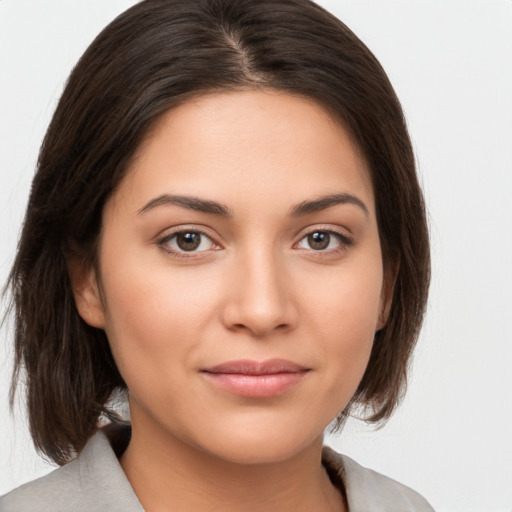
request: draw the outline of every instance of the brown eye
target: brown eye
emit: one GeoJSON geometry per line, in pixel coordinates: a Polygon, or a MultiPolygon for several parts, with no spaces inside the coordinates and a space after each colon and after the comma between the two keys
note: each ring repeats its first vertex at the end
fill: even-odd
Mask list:
{"type": "Polygon", "coordinates": [[[176,244],[181,250],[186,251],[192,251],[198,248],[201,242],[201,233],[195,232],[183,232],[176,235],[176,244]]]}
{"type": "Polygon", "coordinates": [[[326,249],[329,245],[331,237],[329,233],[325,232],[314,232],[307,236],[308,243],[311,248],[315,250],[322,250],[326,249]]]}
{"type": "Polygon", "coordinates": [[[199,231],[183,230],[168,236],[159,241],[158,245],[165,251],[173,254],[194,253],[202,253],[211,250],[218,249],[218,247],[209,236],[199,231]]]}
{"type": "Polygon", "coordinates": [[[317,231],[313,231],[303,237],[297,245],[299,249],[303,249],[317,251],[322,251],[326,252],[343,248],[352,245],[352,241],[347,237],[338,232],[326,230],[319,230],[317,231]]]}

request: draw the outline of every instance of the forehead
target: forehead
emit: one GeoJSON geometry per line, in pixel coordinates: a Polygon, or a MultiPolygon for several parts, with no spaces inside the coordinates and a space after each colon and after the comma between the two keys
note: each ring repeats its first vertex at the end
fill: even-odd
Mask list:
{"type": "Polygon", "coordinates": [[[268,202],[274,205],[301,201],[312,196],[336,193],[352,193],[363,197],[370,210],[374,209],[373,193],[369,171],[364,159],[345,128],[315,101],[299,96],[271,90],[250,90],[210,94],[198,97],[170,110],[157,120],[147,135],[115,195],[132,204],[134,208],[162,193],[175,193],[205,197],[235,203],[241,199],[254,202],[262,207],[268,202]]]}

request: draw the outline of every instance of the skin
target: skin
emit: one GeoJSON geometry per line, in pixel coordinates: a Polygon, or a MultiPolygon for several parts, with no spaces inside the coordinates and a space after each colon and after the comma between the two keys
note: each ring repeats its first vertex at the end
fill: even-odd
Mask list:
{"type": "Polygon", "coordinates": [[[117,365],[128,387],[133,436],[120,462],[144,508],[151,511],[167,510],[268,511],[345,510],[346,504],[341,494],[334,488],[321,464],[323,431],[347,404],[359,384],[369,359],[375,331],[383,326],[391,290],[386,292],[372,186],[367,165],[345,130],[314,102],[282,92],[252,90],[206,95],[182,105],[165,114],[152,129],[127,174],[105,206],[99,253],[99,272],[70,264],[79,314],[90,324],[106,330],[117,365]],[[266,398],[240,396],[214,386],[202,371],[206,367],[240,359],[263,361],[274,358],[286,359],[307,368],[303,378],[285,392],[266,398]],[[202,212],[156,199],[165,194],[194,197],[220,203],[230,209],[230,217],[202,212]],[[332,194],[350,194],[362,203],[347,202],[300,215],[289,215],[298,204],[332,194]],[[180,249],[175,233],[202,231],[200,247],[189,252],[180,249]],[[327,248],[313,249],[307,234],[333,232],[327,248]]]}

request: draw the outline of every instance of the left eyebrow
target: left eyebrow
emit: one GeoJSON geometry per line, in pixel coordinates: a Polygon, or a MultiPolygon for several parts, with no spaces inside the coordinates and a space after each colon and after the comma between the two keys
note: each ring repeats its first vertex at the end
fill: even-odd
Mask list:
{"type": "Polygon", "coordinates": [[[291,210],[290,217],[299,217],[305,215],[322,211],[336,205],[343,204],[352,204],[361,208],[367,217],[369,214],[369,210],[363,201],[356,196],[346,193],[342,193],[338,194],[334,194],[323,196],[314,200],[301,202],[291,210]]]}

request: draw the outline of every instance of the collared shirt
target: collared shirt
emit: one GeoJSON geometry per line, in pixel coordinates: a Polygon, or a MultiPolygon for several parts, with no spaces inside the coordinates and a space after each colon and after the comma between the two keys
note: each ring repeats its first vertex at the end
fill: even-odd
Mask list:
{"type": "MultiPolygon", "coordinates": [[[[112,445],[117,443],[109,439],[104,431],[98,431],[89,441],[76,459],[41,478],[20,487],[0,498],[0,512],[143,512],[144,510],[125,475],[112,445]]],[[[349,512],[432,512],[433,509],[424,498],[409,488],[383,475],[361,466],[349,457],[337,453],[328,447],[324,447],[322,461],[332,481],[346,494],[349,512]]]]}

